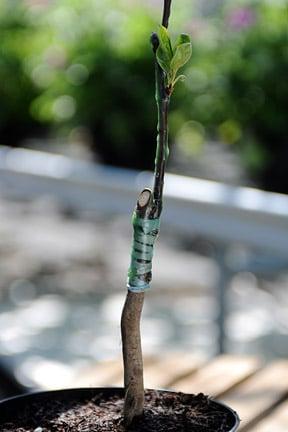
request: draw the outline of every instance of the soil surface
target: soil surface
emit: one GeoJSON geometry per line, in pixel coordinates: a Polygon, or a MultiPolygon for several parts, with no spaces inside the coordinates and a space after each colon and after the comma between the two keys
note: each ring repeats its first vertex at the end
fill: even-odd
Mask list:
{"type": "MultiPolygon", "coordinates": [[[[27,410],[27,406],[12,422],[6,423],[1,427],[1,432],[124,432],[122,412],[123,404],[123,399],[117,396],[106,398],[99,394],[91,399],[83,401],[73,400],[67,402],[59,399],[40,404],[34,403],[27,410]]],[[[128,432],[228,432],[232,426],[228,419],[229,415],[216,406],[204,394],[190,395],[148,390],[145,394],[145,407],[143,417],[137,419],[130,428],[128,432]]]]}

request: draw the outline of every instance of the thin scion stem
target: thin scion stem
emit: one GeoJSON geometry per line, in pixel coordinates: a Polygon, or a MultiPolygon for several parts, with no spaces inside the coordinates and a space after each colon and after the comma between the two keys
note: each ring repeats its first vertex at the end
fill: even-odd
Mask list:
{"type": "MultiPolygon", "coordinates": [[[[157,129],[158,134],[157,137],[157,145],[155,162],[154,181],[153,191],[154,201],[154,217],[160,217],[162,209],[162,202],[164,183],[164,177],[167,159],[169,154],[168,141],[168,113],[170,98],[169,90],[165,87],[165,73],[159,65],[156,58],[156,52],[159,45],[159,40],[157,35],[153,33],[151,40],[155,58],[155,70],[156,92],[155,96],[157,105],[158,120],[157,129]]],[[[162,25],[168,28],[172,0],[164,0],[164,4],[162,21],[162,25]]]]}
{"type": "Polygon", "coordinates": [[[155,58],[156,91],[156,99],[158,115],[157,133],[158,131],[157,140],[157,145],[155,162],[154,181],[153,192],[155,211],[155,217],[159,217],[162,210],[162,202],[164,183],[164,178],[166,163],[168,155],[168,111],[170,98],[165,89],[165,78],[163,70],[160,67],[155,58]]]}
{"type": "Polygon", "coordinates": [[[171,1],[173,0],[164,0],[164,6],[163,10],[162,25],[167,28],[168,28],[170,14],[171,6],[171,1]]]}

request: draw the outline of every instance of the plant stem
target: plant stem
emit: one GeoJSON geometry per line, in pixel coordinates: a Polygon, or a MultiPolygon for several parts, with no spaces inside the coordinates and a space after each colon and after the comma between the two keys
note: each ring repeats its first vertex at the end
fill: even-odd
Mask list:
{"type": "MultiPolygon", "coordinates": [[[[121,319],[122,347],[123,354],[125,398],[124,407],[124,424],[127,429],[134,419],[134,418],[143,414],[144,400],[143,369],[143,365],[141,344],[140,323],[145,294],[142,291],[137,293],[128,291],[121,319]]],[[[155,164],[153,194],[149,189],[144,189],[139,196],[135,212],[138,217],[144,219],[157,219],[161,216],[165,168],[168,155],[168,110],[170,97],[169,90],[165,88],[165,76],[163,71],[158,64],[156,57],[156,51],[159,45],[158,35],[153,34],[151,38],[155,61],[156,99],[158,115],[157,134],[157,143],[155,164]]],[[[164,4],[162,21],[162,25],[167,28],[169,20],[171,4],[171,0],[164,0],[164,4]]],[[[151,280],[151,272],[144,275],[148,282],[151,280]]]]}
{"type": "MultiPolygon", "coordinates": [[[[156,91],[156,95],[155,95],[158,113],[157,136],[157,145],[155,162],[154,181],[153,192],[155,213],[155,217],[160,217],[162,209],[162,203],[164,183],[164,178],[166,163],[169,154],[168,143],[168,111],[170,98],[165,87],[165,78],[163,70],[160,67],[157,62],[155,53],[155,69],[156,91]]],[[[156,53],[157,40],[154,35],[152,39],[153,49],[156,53]]]]}
{"type": "Polygon", "coordinates": [[[164,0],[163,14],[162,19],[162,25],[167,28],[168,28],[170,14],[171,8],[171,4],[172,0],[164,0]]]}
{"type": "MultiPolygon", "coordinates": [[[[135,417],[141,416],[143,412],[144,400],[143,367],[140,326],[141,315],[145,296],[144,292],[137,293],[128,291],[121,318],[121,324],[122,346],[124,370],[124,377],[125,397],[123,414],[125,427],[129,427],[135,417]]],[[[138,199],[135,211],[137,216],[144,219],[149,217],[151,210],[152,192],[148,189],[144,189],[141,193],[138,199]]]]}
{"type": "MultiPolygon", "coordinates": [[[[155,59],[155,78],[156,90],[155,95],[157,107],[158,120],[157,127],[157,145],[155,162],[154,181],[153,192],[155,207],[155,216],[160,217],[162,209],[162,202],[164,183],[164,177],[166,164],[169,153],[168,140],[168,113],[170,98],[169,91],[165,85],[165,76],[164,72],[157,62],[156,55],[156,51],[159,45],[159,40],[157,34],[154,33],[151,38],[152,45],[155,59]]],[[[171,0],[164,0],[164,4],[162,21],[162,25],[167,28],[168,28],[171,7],[171,0]]]]}
{"type": "Polygon", "coordinates": [[[124,413],[124,423],[127,428],[130,425],[135,417],[142,415],[144,403],[143,365],[141,344],[140,323],[141,316],[144,300],[144,292],[140,293],[133,293],[128,291],[124,307],[122,312],[121,327],[123,350],[124,376],[125,398],[123,415],[124,413]]]}

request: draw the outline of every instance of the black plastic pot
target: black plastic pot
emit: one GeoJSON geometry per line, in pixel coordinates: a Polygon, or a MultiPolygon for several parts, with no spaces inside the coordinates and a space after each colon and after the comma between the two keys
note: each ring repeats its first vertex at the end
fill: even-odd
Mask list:
{"type": "MultiPolygon", "coordinates": [[[[104,396],[110,397],[116,395],[123,397],[124,393],[122,388],[97,387],[99,388],[90,388],[70,389],[41,392],[35,392],[24,395],[9,398],[0,402],[0,426],[6,422],[13,421],[21,412],[25,412],[31,404],[36,402],[42,405],[51,400],[68,401],[72,400],[83,401],[94,397],[100,393],[104,396]]],[[[231,408],[224,404],[214,400],[210,402],[218,408],[216,409],[224,412],[222,413],[227,415],[229,427],[230,426],[229,432],[234,432],[238,429],[240,421],[238,415],[231,408]]]]}

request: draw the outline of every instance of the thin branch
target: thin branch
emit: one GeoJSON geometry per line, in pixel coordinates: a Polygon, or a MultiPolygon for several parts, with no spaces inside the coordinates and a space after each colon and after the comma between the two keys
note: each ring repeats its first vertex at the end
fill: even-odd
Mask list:
{"type": "Polygon", "coordinates": [[[171,1],[173,0],[164,0],[164,6],[163,10],[162,25],[167,28],[168,28],[170,14],[171,6],[171,1]]]}
{"type": "Polygon", "coordinates": [[[168,151],[168,111],[170,98],[165,87],[165,78],[163,70],[160,67],[157,62],[155,53],[155,68],[156,90],[156,99],[158,116],[157,133],[158,131],[157,140],[157,145],[155,162],[154,181],[153,192],[155,217],[160,217],[162,209],[162,205],[164,182],[164,176],[169,149],[168,151]]]}
{"type": "MultiPolygon", "coordinates": [[[[155,71],[156,93],[155,93],[157,108],[158,119],[157,128],[157,145],[155,163],[153,192],[155,217],[160,217],[162,209],[162,205],[164,182],[164,177],[167,159],[169,154],[168,139],[168,113],[170,98],[170,94],[169,89],[166,88],[165,83],[165,73],[159,65],[156,56],[156,52],[159,45],[159,40],[157,34],[153,33],[151,39],[154,55],[155,67],[155,71]]],[[[168,27],[170,12],[171,0],[165,0],[164,5],[162,25],[168,27]]]]}

